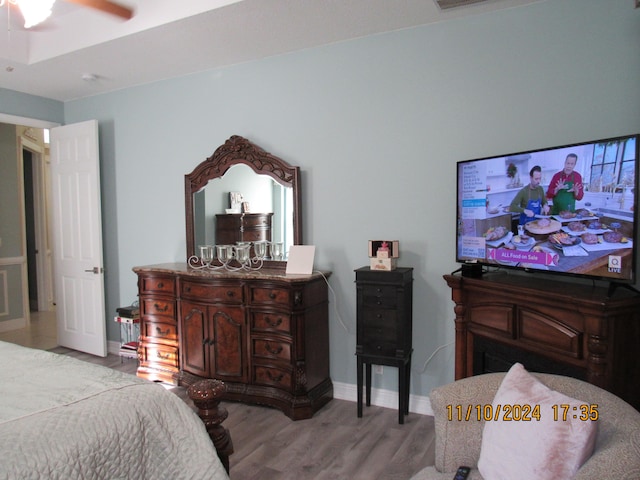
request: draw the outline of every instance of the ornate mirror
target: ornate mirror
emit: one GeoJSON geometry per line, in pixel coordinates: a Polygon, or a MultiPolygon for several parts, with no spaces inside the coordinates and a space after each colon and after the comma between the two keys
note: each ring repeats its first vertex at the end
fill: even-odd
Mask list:
{"type": "Polygon", "coordinates": [[[285,255],[290,245],[302,244],[300,173],[299,167],[291,166],[281,159],[267,152],[241,136],[232,136],[209,157],[201,163],[190,173],[185,176],[185,207],[187,258],[197,254],[197,246],[229,243],[228,239],[221,229],[222,225],[238,221],[242,232],[252,222],[262,225],[268,223],[268,232],[260,235],[267,235],[266,240],[283,243],[285,255]],[[230,199],[242,199],[241,206],[231,205],[230,199]],[[216,239],[224,235],[224,239],[216,239]]]}

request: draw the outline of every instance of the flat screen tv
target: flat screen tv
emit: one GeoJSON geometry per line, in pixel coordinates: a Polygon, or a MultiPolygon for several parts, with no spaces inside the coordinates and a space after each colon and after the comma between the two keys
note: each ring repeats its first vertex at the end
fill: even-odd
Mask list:
{"type": "Polygon", "coordinates": [[[616,284],[632,284],[636,278],[638,203],[637,193],[639,178],[639,134],[574,144],[457,162],[457,233],[456,261],[460,263],[512,268],[530,271],[542,271],[611,281],[616,284]]]}

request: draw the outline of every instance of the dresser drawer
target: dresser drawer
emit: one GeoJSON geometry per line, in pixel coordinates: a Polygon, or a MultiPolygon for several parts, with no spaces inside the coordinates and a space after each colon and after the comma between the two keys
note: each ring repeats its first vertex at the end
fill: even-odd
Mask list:
{"type": "Polygon", "coordinates": [[[141,314],[143,317],[152,316],[162,316],[175,322],[175,301],[171,300],[167,300],[160,298],[150,297],[144,298],[141,299],[141,314]]]}
{"type": "Polygon", "coordinates": [[[140,294],[152,293],[161,294],[175,294],[176,289],[175,286],[175,279],[171,277],[155,276],[150,277],[144,276],[140,277],[139,286],[140,294]]]}
{"type": "Polygon", "coordinates": [[[153,344],[144,342],[141,347],[142,353],[142,363],[146,366],[155,366],[159,368],[163,368],[178,369],[178,348],[170,346],[153,344]]]}
{"type": "Polygon", "coordinates": [[[245,229],[242,233],[242,241],[248,242],[265,241],[270,241],[268,234],[270,231],[266,229],[257,229],[253,228],[251,229],[245,229]]]}
{"type": "Polygon", "coordinates": [[[292,376],[290,372],[286,370],[271,366],[267,366],[255,365],[253,368],[253,382],[258,385],[274,386],[288,390],[292,390],[292,376]]]}
{"type": "Polygon", "coordinates": [[[178,338],[177,331],[177,327],[175,323],[167,323],[148,321],[143,321],[142,326],[143,330],[142,335],[151,340],[162,342],[162,341],[167,342],[177,343],[178,338]]]}
{"type": "Polygon", "coordinates": [[[386,308],[397,308],[397,288],[393,286],[364,286],[362,289],[362,300],[364,306],[372,306],[386,308]]]}
{"type": "Polygon", "coordinates": [[[281,313],[275,313],[253,312],[252,315],[252,330],[259,332],[276,332],[285,333],[291,335],[291,319],[290,315],[281,313]]]}
{"type": "Polygon", "coordinates": [[[291,291],[287,289],[279,288],[269,288],[251,287],[251,303],[254,305],[258,304],[273,305],[282,305],[286,306],[290,305],[291,291]]]}
{"type": "Polygon", "coordinates": [[[239,284],[206,284],[184,280],[181,284],[181,297],[186,298],[191,298],[199,301],[203,301],[209,303],[242,303],[243,299],[243,287],[239,284]]]}
{"type": "Polygon", "coordinates": [[[253,355],[256,357],[268,358],[284,360],[290,363],[291,357],[291,345],[289,342],[266,339],[255,338],[252,340],[253,346],[253,355]]]}
{"type": "Polygon", "coordinates": [[[265,214],[256,214],[252,215],[244,215],[242,219],[242,224],[245,229],[248,228],[262,227],[264,228],[268,227],[269,229],[271,226],[271,214],[263,215],[265,214]]]}

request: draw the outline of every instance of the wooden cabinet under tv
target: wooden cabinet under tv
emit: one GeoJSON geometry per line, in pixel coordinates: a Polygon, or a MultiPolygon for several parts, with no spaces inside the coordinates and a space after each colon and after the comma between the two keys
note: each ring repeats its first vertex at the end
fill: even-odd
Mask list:
{"type": "Polygon", "coordinates": [[[330,273],[306,275],[285,275],[282,271],[264,269],[252,272],[203,271],[190,268],[181,263],[137,267],[133,269],[138,276],[141,311],[141,329],[138,376],[152,380],[188,386],[204,378],[223,380],[227,387],[223,399],[273,406],[295,420],[309,418],[333,397],[333,388],[329,372],[328,288],[325,278],[330,273]]]}
{"type": "Polygon", "coordinates": [[[497,272],[474,278],[446,274],[444,278],[451,289],[454,303],[456,344],[455,365],[455,378],[460,379],[477,374],[503,370],[516,361],[520,361],[530,370],[574,376],[612,392],[640,410],[640,356],[635,350],[640,344],[640,295],[620,286],[611,293],[607,287],[584,283],[573,283],[517,273],[497,272]]]}

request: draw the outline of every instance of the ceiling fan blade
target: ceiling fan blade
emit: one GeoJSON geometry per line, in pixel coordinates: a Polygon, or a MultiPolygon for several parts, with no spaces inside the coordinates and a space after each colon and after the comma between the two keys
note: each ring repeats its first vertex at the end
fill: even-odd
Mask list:
{"type": "Polygon", "coordinates": [[[65,0],[68,2],[99,10],[129,20],[133,15],[133,10],[120,4],[107,0],[65,0]]]}

